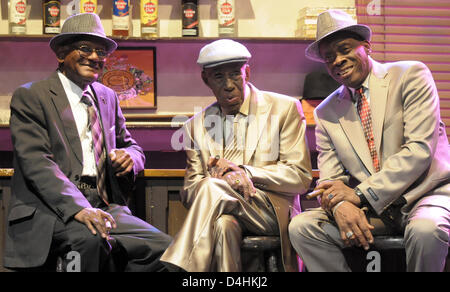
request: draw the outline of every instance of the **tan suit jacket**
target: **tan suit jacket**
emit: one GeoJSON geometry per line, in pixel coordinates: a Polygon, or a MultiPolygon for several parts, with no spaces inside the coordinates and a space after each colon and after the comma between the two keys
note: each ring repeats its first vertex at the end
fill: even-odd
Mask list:
{"type": "MultiPolygon", "coordinates": [[[[306,192],[312,180],[309,150],[305,138],[306,124],[302,109],[299,101],[293,98],[273,93],[260,91],[250,84],[251,90],[249,120],[245,142],[244,165],[255,187],[265,192],[273,205],[277,216],[282,244],[283,262],[286,271],[297,271],[296,255],[289,241],[287,229],[290,218],[298,213],[300,209],[298,195],[306,192]]],[[[217,136],[223,134],[215,122],[220,115],[220,109],[218,104],[214,103],[185,124],[185,130],[188,142],[185,148],[187,155],[187,168],[182,196],[182,200],[188,208],[196,196],[195,190],[197,185],[201,180],[210,176],[207,170],[207,163],[210,156],[222,155],[223,147],[221,141],[217,136]]]]}
{"type": "Polygon", "coordinates": [[[358,188],[362,191],[377,214],[380,215],[402,195],[407,202],[403,209],[404,213],[410,211],[416,201],[426,195],[443,195],[442,199],[446,201],[450,195],[450,150],[444,124],[440,118],[439,96],[430,71],[423,63],[410,61],[381,64],[372,60],[373,66],[369,83],[370,105],[372,114],[375,143],[381,166],[381,171],[375,172],[359,118],[348,88],[341,86],[317,107],[314,113],[316,124],[316,140],[319,153],[318,161],[320,172],[320,180],[342,180],[348,184],[351,176],[359,182],[358,188]]]}

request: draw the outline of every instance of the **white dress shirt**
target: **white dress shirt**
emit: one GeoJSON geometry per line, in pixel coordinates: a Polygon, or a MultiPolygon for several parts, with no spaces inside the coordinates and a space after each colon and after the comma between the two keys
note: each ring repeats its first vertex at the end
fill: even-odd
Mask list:
{"type": "MultiPolygon", "coordinates": [[[[80,101],[84,91],[60,72],[57,72],[63,86],[65,92],[69,101],[81,142],[83,158],[83,167],[82,176],[96,176],[97,174],[93,144],[92,134],[90,129],[89,122],[87,105],[80,101]]],[[[87,90],[94,96],[89,86],[87,90]]]]}

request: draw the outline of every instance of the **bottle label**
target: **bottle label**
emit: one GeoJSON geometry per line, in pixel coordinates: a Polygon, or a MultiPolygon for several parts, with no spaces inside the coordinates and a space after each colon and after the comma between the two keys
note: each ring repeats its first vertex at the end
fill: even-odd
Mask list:
{"type": "Polygon", "coordinates": [[[114,0],[113,9],[112,21],[113,23],[113,30],[129,30],[129,0],[114,0]]]}
{"type": "Polygon", "coordinates": [[[199,25],[198,16],[198,8],[195,2],[188,2],[183,5],[182,9],[183,21],[183,27],[182,34],[186,36],[197,36],[198,34],[198,23],[199,25]]]}
{"type": "Polygon", "coordinates": [[[97,11],[97,0],[81,0],[80,3],[80,12],[83,13],[87,12],[90,13],[96,13],[97,11]]]}
{"type": "Polygon", "coordinates": [[[14,26],[11,28],[11,32],[15,34],[22,34],[26,33],[26,29],[25,26],[14,26]]]}
{"type": "MultiPolygon", "coordinates": [[[[141,0],[141,24],[144,26],[155,26],[157,25],[158,17],[158,0],[141,0]]],[[[144,27],[142,31],[143,33],[144,31],[144,27]]]]}
{"type": "Polygon", "coordinates": [[[234,26],[235,22],[235,1],[233,0],[218,0],[218,14],[219,26],[224,27],[229,27],[234,26]]]}
{"type": "Polygon", "coordinates": [[[44,4],[44,33],[59,33],[60,21],[60,2],[58,1],[49,1],[44,4]]]}
{"type": "Polygon", "coordinates": [[[10,23],[21,25],[25,26],[26,18],[26,7],[27,5],[25,0],[11,0],[10,3],[10,23]]]}

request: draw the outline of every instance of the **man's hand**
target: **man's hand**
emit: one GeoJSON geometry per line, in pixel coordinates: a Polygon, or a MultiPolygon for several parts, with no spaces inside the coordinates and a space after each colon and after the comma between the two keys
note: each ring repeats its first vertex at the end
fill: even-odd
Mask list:
{"type": "Polygon", "coordinates": [[[351,203],[357,207],[359,207],[361,203],[360,198],[356,195],[355,191],[347,186],[340,180],[334,181],[325,181],[320,183],[314,190],[321,189],[325,189],[321,196],[321,207],[325,210],[331,211],[335,205],[342,201],[346,201],[351,203]]]}
{"type": "Polygon", "coordinates": [[[350,202],[345,201],[337,206],[334,212],[334,217],[337,224],[339,228],[341,237],[345,244],[345,245],[350,246],[352,245],[363,246],[365,250],[369,250],[369,243],[373,243],[373,237],[371,232],[374,228],[374,226],[370,225],[366,217],[364,212],[359,208],[350,202]]]}
{"type": "Polygon", "coordinates": [[[231,171],[233,166],[235,166],[233,163],[225,159],[221,158],[218,156],[214,157],[210,157],[207,165],[208,169],[209,172],[212,177],[222,179],[225,173],[231,171]]]}
{"type": "Polygon", "coordinates": [[[252,182],[248,177],[246,173],[243,169],[231,162],[225,159],[217,157],[211,157],[208,162],[208,169],[212,177],[225,180],[233,189],[243,195],[245,200],[249,202],[256,192],[252,182]]]}
{"type": "Polygon", "coordinates": [[[91,232],[95,235],[99,232],[102,238],[107,238],[109,234],[109,229],[117,227],[115,221],[111,215],[105,212],[100,209],[94,208],[85,208],[76,214],[74,218],[78,221],[86,225],[91,232]]]}
{"type": "Polygon", "coordinates": [[[234,170],[230,172],[227,173],[224,178],[227,183],[236,191],[243,195],[245,200],[249,203],[254,195],[255,195],[256,191],[251,181],[248,177],[244,170],[243,170],[238,167],[238,170],[234,170]]]}
{"type": "Polygon", "coordinates": [[[109,154],[110,159],[115,172],[118,177],[127,175],[128,174],[133,170],[134,162],[131,156],[126,150],[122,149],[113,149],[109,154]]]}

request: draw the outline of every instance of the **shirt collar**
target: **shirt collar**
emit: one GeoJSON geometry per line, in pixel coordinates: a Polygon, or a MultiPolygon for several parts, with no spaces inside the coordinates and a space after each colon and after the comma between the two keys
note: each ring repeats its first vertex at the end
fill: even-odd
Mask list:
{"type": "Polygon", "coordinates": [[[90,86],[88,86],[86,90],[83,90],[76,84],[68,78],[62,72],[58,71],[58,75],[60,79],[64,89],[66,93],[70,92],[74,94],[80,98],[80,101],[83,94],[86,91],[90,93],[92,97],[93,96],[94,96],[90,86]]]}
{"type": "Polygon", "coordinates": [[[245,98],[243,103],[241,107],[239,112],[245,116],[248,116],[249,114],[250,103],[251,95],[251,90],[247,83],[245,87],[245,98]]]}
{"type": "MultiPolygon", "coordinates": [[[[372,74],[372,70],[366,78],[364,82],[363,82],[361,87],[363,88],[364,92],[366,92],[369,88],[369,84],[370,78],[372,74]]],[[[354,88],[348,87],[352,95],[352,99],[355,103],[356,102],[355,93],[357,89],[358,88],[354,88]]]]}

